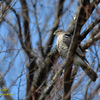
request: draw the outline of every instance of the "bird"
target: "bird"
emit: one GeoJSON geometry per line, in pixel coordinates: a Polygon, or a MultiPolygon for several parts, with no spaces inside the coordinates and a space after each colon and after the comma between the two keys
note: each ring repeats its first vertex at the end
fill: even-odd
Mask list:
{"type": "MultiPolygon", "coordinates": [[[[61,57],[62,58],[66,59],[68,53],[69,47],[71,43],[72,37],[72,35],[66,32],[62,29],[58,29],[54,32],[54,36],[55,35],[57,39],[56,40],[57,49],[61,57]]],[[[73,62],[74,65],[79,67],[80,66],[83,70],[94,83],[98,77],[99,76],[95,73],[97,72],[95,72],[89,67],[89,63],[85,56],[85,54],[81,46],[78,46],[75,52],[75,54],[73,62]]]]}

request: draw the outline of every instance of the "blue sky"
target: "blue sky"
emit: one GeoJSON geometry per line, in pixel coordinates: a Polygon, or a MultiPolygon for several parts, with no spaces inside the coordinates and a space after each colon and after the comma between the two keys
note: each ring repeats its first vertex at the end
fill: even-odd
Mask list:
{"type": "MultiPolygon", "coordinates": [[[[19,97],[21,100],[21,98],[23,99],[25,98],[26,90],[27,71],[26,68],[23,72],[23,67],[24,69],[26,65],[29,62],[27,56],[23,50],[19,50],[19,54],[17,56],[14,60],[14,58],[18,51],[18,50],[13,50],[9,51],[9,50],[6,52],[0,53],[0,71],[4,74],[8,68],[8,66],[11,66],[10,70],[8,72],[4,78],[7,88],[9,88],[17,77],[22,73],[25,75],[21,76],[21,79],[19,77],[18,79],[13,86],[9,89],[10,93],[14,94],[13,98],[17,100],[18,96],[18,89],[20,80],[21,80],[19,97]]],[[[41,32],[42,33],[43,43],[42,45],[45,46],[45,42],[48,40],[48,36],[52,27],[55,17],[55,9],[57,5],[58,0],[39,0],[37,4],[37,12],[35,12],[39,15],[37,16],[38,20],[38,24],[41,32]],[[44,30],[43,28],[46,23],[46,27],[44,30]],[[45,34],[47,36],[44,38],[45,34]],[[48,21],[48,23],[45,22],[48,21]]],[[[13,48],[16,49],[22,49],[16,33],[15,32],[7,23],[3,22],[0,27],[0,47],[1,45],[0,51],[4,51],[7,49],[13,48]],[[12,35],[9,35],[10,34],[12,35]]],[[[33,5],[29,2],[32,0],[27,0],[27,1],[29,8],[30,27],[30,32],[32,45],[33,49],[37,49],[38,48],[37,45],[39,38],[38,39],[38,34],[36,24],[35,22],[34,11],[32,7],[33,5]]],[[[77,2],[73,2],[73,4],[68,8],[67,8],[70,2],[69,2],[66,0],[65,0],[64,7],[64,12],[66,9],[66,12],[60,20],[59,27],[60,28],[65,30],[66,31],[74,13],[76,8],[77,2]]],[[[17,30],[18,29],[18,25],[16,23],[16,18],[13,12],[9,11],[6,17],[12,24],[16,26],[17,30]]],[[[21,14],[21,6],[19,0],[18,0],[14,6],[14,8],[20,16],[21,21],[22,33],[23,31],[23,22],[21,14]]],[[[90,18],[86,25],[90,24],[93,20],[90,18]]],[[[88,58],[90,62],[92,62],[91,58],[87,57],[88,58]]],[[[81,93],[79,98],[83,98],[82,97],[84,93],[82,95],[81,93]]],[[[56,44],[55,45],[56,37],[53,46],[53,48],[56,44]]],[[[86,56],[90,56],[89,52],[86,56]]],[[[86,39],[84,40],[87,40],[89,36],[89,34],[86,39]]],[[[86,26],[82,28],[84,29],[88,26],[86,26]]],[[[3,95],[2,98],[3,99],[4,99],[3,95]]],[[[93,46],[92,49],[94,50],[93,46]]],[[[96,62],[96,64],[95,67],[97,64],[96,62]]],[[[80,72],[82,72],[81,70],[80,72]]],[[[98,53],[99,55],[99,52],[98,53]]],[[[94,57],[94,54],[93,55],[94,57]]],[[[87,76],[86,77],[87,79],[87,76]]]]}

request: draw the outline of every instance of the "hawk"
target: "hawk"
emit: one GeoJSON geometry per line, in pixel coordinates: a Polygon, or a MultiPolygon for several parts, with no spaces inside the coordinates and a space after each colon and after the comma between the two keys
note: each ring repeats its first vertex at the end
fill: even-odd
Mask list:
{"type": "MultiPolygon", "coordinates": [[[[69,48],[72,38],[71,34],[66,33],[64,30],[60,29],[59,29],[55,31],[54,34],[56,36],[57,40],[56,39],[57,48],[59,53],[62,58],[66,59],[69,48]]],[[[88,76],[93,82],[96,81],[97,76],[98,77],[96,73],[89,67],[89,64],[85,57],[85,56],[84,52],[80,46],[78,47],[77,48],[75,54],[74,61],[73,62],[75,66],[80,66],[88,76]]]]}

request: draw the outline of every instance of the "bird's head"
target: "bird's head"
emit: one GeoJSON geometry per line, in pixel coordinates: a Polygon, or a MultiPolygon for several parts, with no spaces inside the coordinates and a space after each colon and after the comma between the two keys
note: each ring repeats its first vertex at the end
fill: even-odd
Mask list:
{"type": "Polygon", "coordinates": [[[65,34],[65,31],[61,29],[59,29],[55,31],[54,34],[56,37],[62,34],[65,34]]]}

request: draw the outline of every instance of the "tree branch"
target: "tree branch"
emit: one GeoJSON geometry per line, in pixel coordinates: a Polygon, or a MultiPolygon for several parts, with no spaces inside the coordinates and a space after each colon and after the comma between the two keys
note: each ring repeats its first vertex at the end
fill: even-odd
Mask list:
{"type": "MultiPolygon", "coordinates": [[[[54,56],[55,56],[55,54],[57,54],[58,51],[57,51],[57,47],[56,47],[48,54],[47,57],[44,59],[44,61],[40,64],[41,67],[39,67],[39,69],[37,70],[37,73],[35,75],[32,83],[32,86],[31,89],[32,89],[33,95],[36,89],[40,86],[46,77],[47,73],[50,71],[50,68],[51,68],[52,64],[51,62],[55,62],[53,61],[55,58],[54,56]],[[50,62],[50,61],[52,61],[50,62]]],[[[35,97],[35,98],[38,98],[38,97],[35,97]]]]}
{"type": "Polygon", "coordinates": [[[85,43],[82,45],[83,50],[87,49],[88,48],[93,44],[100,39],[100,33],[98,33],[98,34],[91,38],[85,43]]]}
{"type": "Polygon", "coordinates": [[[46,44],[47,47],[45,51],[45,54],[46,56],[49,51],[50,53],[52,42],[53,44],[54,36],[53,34],[58,27],[59,21],[60,21],[60,17],[62,13],[63,8],[63,4],[65,0],[59,0],[58,3],[58,5],[56,9],[55,19],[53,25],[53,27],[50,33],[48,40],[46,44]],[[49,46],[50,46],[50,47],[49,48],[49,46]]]}
{"type": "Polygon", "coordinates": [[[99,17],[93,21],[84,31],[80,36],[79,39],[80,40],[82,41],[91,30],[99,23],[100,23],[100,17],[99,17]]]}

